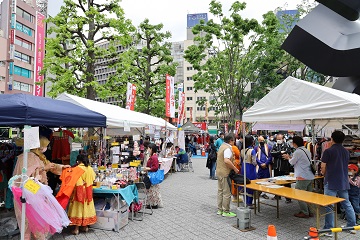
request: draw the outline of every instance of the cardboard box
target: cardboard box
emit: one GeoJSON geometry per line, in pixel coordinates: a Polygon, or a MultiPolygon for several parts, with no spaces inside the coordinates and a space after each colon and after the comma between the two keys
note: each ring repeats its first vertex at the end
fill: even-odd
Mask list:
{"type": "Polygon", "coordinates": [[[97,222],[93,225],[91,225],[91,227],[100,229],[105,230],[110,230],[118,232],[121,228],[125,227],[128,223],[128,209],[127,205],[120,207],[119,211],[115,210],[96,210],[97,222]]]}

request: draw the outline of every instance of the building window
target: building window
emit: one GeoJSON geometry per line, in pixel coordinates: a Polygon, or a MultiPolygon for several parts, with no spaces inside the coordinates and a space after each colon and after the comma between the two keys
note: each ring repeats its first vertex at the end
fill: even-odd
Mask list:
{"type": "Polygon", "coordinates": [[[206,97],[197,97],[197,101],[201,100],[206,99],[206,97]]]}
{"type": "Polygon", "coordinates": [[[193,67],[187,67],[187,71],[193,70],[193,67]]]}
{"type": "Polygon", "coordinates": [[[26,26],[18,22],[16,22],[16,30],[18,30],[28,35],[29,36],[33,36],[33,30],[26,26]]]}
{"type": "Polygon", "coordinates": [[[205,107],[203,106],[201,107],[197,107],[197,111],[205,111],[205,107]]]}
{"type": "Polygon", "coordinates": [[[191,91],[193,88],[194,87],[187,87],[187,91],[191,91]]]}
{"type": "Polygon", "coordinates": [[[13,81],[13,89],[22,91],[26,92],[30,92],[31,88],[32,87],[28,84],[16,81],[13,81]]]}
{"type": "Polygon", "coordinates": [[[187,81],[189,81],[193,80],[192,77],[187,77],[187,81]]]}
{"type": "Polygon", "coordinates": [[[16,13],[17,15],[25,19],[26,20],[28,20],[30,22],[34,22],[34,16],[29,13],[18,7],[17,6],[16,13]]]}
{"type": "Polygon", "coordinates": [[[187,101],[191,101],[192,99],[192,97],[187,97],[187,101]]]}
{"type": "Polygon", "coordinates": [[[186,108],[188,112],[189,111],[191,110],[191,107],[188,107],[186,108]]]}
{"type": "Polygon", "coordinates": [[[28,63],[31,63],[31,57],[25,54],[21,53],[17,51],[15,51],[14,55],[15,59],[19,59],[18,60],[28,63]]]}
{"type": "Polygon", "coordinates": [[[21,38],[16,36],[15,43],[16,44],[29,50],[32,50],[32,46],[31,42],[25,40],[21,38]]]}
{"type": "Polygon", "coordinates": [[[17,75],[27,78],[31,78],[31,71],[27,69],[16,66],[14,66],[14,74],[17,75]]]}

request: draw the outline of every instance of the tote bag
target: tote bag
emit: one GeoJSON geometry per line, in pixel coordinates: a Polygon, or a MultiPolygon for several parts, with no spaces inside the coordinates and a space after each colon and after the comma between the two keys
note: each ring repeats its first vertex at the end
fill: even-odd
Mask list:
{"type": "Polygon", "coordinates": [[[150,179],[152,185],[160,184],[164,179],[164,171],[163,169],[159,169],[155,172],[148,172],[148,175],[150,179]]]}

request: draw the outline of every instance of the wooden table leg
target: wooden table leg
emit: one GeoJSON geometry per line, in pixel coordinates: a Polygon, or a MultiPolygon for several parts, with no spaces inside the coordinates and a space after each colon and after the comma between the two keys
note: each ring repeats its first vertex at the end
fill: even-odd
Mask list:
{"type": "Polygon", "coordinates": [[[316,205],[316,211],[315,209],[316,213],[316,226],[319,231],[320,227],[320,206],[318,205],[316,205]]]}
{"type": "Polygon", "coordinates": [[[237,185],[235,183],[236,189],[237,203],[237,207],[239,207],[239,190],[237,185]]]}
{"type": "Polygon", "coordinates": [[[257,199],[258,203],[258,211],[260,214],[260,194],[259,194],[257,199]]]}
{"type": "MultiPolygon", "coordinates": [[[[337,228],[337,205],[335,202],[334,207],[334,227],[337,228]]],[[[335,232],[335,240],[337,240],[337,232],[335,232]]]]}
{"type": "Polygon", "coordinates": [[[257,191],[255,191],[253,192],[253,196],[254,200],[253,198],[254,202],[254,212],[256,216],[256,208],[257,210],[256,201],[257,191]]]}

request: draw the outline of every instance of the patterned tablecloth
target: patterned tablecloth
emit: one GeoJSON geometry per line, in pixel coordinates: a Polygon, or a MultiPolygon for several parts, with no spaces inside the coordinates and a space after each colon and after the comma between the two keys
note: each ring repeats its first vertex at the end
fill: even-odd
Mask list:
{"type": "Polygon", "coordinates": [[[164,170],[164,174],[167,174],[171,168],[173,160],[173,158],[159,158],[159,162],[161,165],[160,164],[160,169],[163,169],[164,170]]]}

